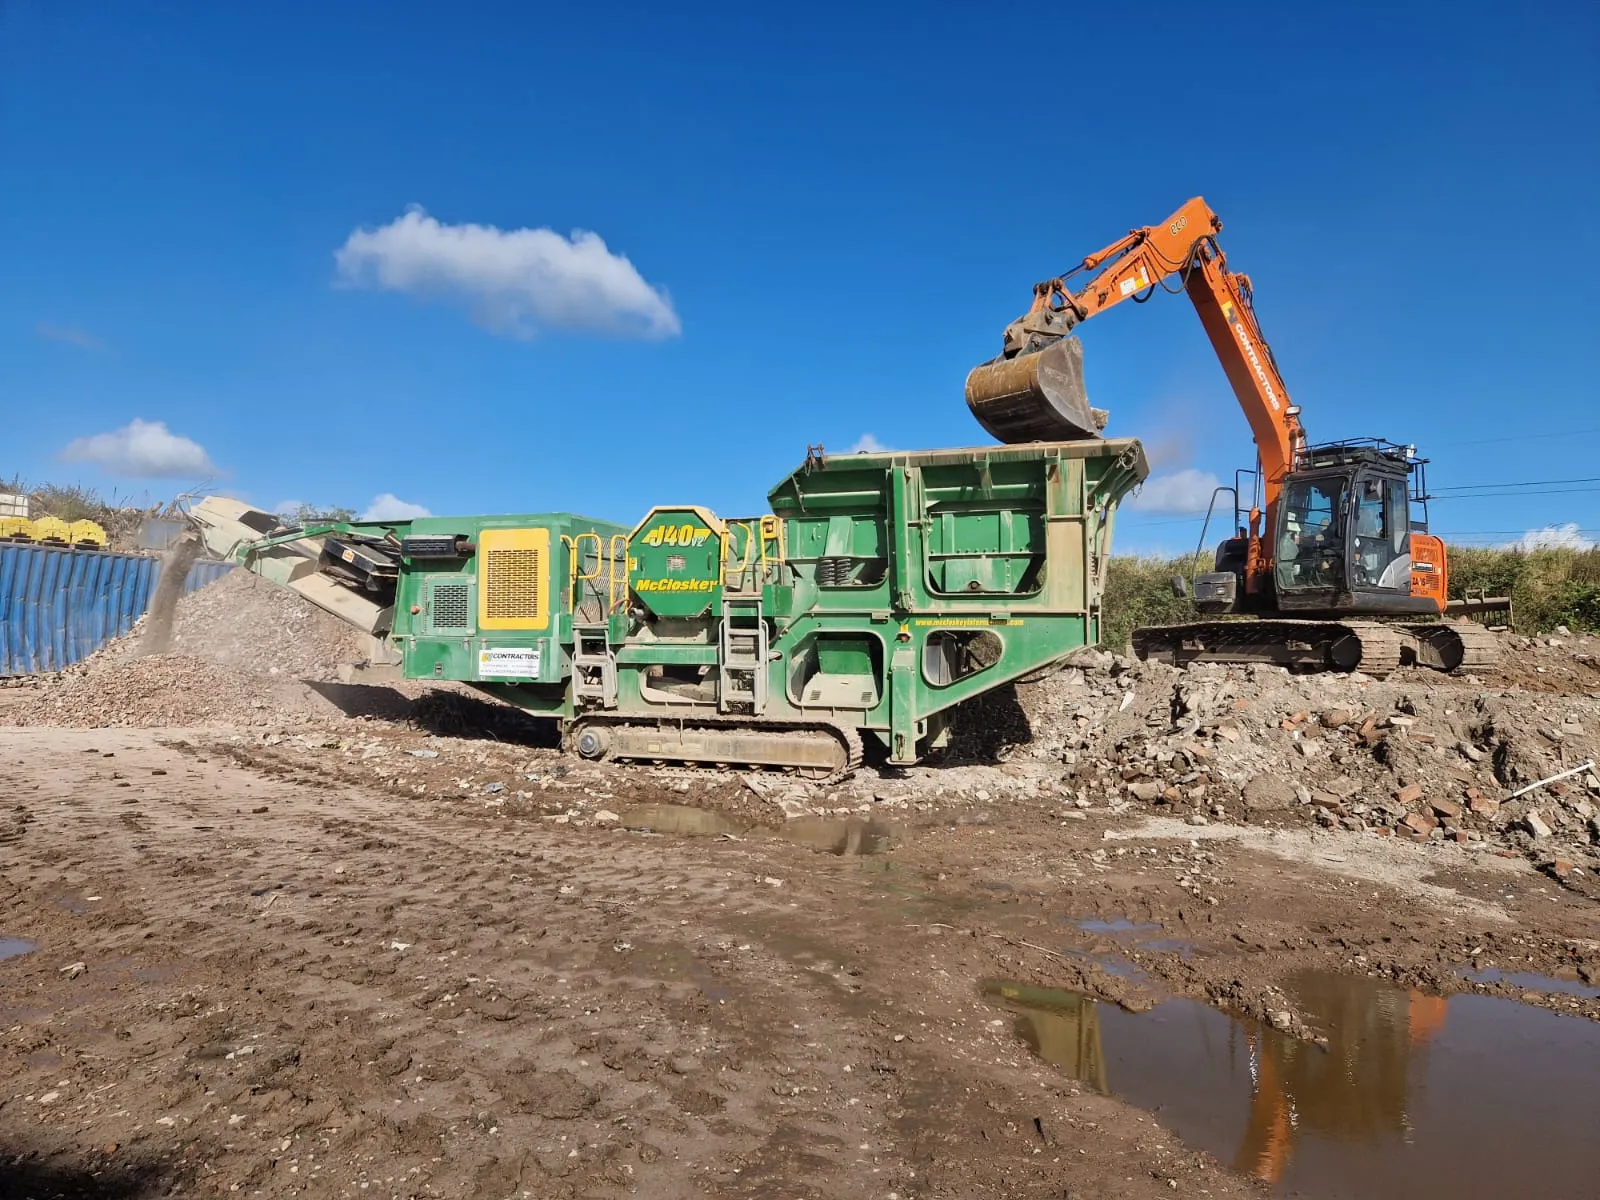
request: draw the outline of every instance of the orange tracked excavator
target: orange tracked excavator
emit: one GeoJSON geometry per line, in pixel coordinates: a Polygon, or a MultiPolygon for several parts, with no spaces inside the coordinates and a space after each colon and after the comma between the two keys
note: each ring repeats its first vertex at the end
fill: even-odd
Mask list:
{"type": "MultiPolygon", "coordinates": [[[[1139,228],[1089,256],[1069,273],[1036,284],[1030,309],[1005,329],[1001,356],[972,370],[966,382],[967,402],[978,422],[1005,443],[1098,437],[1105,415],[1088,404],[1076,326],[1125,300],[1144,303],[1158,288],[1189,295],[1254,435],[1259,463],[1215,495],[1233,495],[1233,534],[1217,548],[1213,571],[1195,576],[1191,590],[1196,611],[1207,616],[1248,615],[1253,620],[1213,620],[1135,630],[1132,643],[1139,657],[1164,661],[1271,662],[1299,669],[1361,671],[1381,677],[1407,662],[1447,671],[1483,668],[1495,660],[1495,640],[1481,625],[1436,619],[1447,613],[1448,561],[1443,540],[1427,532],[1426,462],[1409,447],[1374,438],[1311,446],[1256,317],[1249,276],[1230,270],[1217,238],[1223,222],[1198,196],[1159,225],[1139,228]],[[1241,493],[1246,476],[1253,481],[1248,505],[1241,493]]],[[[1190,580],[1174,583],[1187,594],[1190,580]]]]}

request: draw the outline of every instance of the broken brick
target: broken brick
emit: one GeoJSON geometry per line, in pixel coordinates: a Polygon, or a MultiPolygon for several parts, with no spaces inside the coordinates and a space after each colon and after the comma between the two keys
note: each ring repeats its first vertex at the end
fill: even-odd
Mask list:
{"type": "Polygon", "coordinates": [[[1429,806],[1434,815],[1442,819],[1454,820],[1460,817],[1463,810],[1461,805],[1451,800],[1440,798],[1430,801],[1429,806]]]}
{"type": "Polygon", "coordinates": [[[1407,815],[1401,824],[1414,836],[1421,838],[1427,838],[1437,826],[1437,822],[1433,818],[1422,812],[1414,812],[1407,815]]]}
{"type": "Polygon", "coordinates": [[[1423,790],[1420,784],[1410,783],[1399,789],[1394,793],[1394,797],[1397,802],[1408,806],[1419,802],[1423,796],[1423,790]]]}

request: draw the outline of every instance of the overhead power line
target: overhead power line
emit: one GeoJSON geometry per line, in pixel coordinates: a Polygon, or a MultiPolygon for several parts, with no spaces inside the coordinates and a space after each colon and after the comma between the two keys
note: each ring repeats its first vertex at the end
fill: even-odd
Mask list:
{"type": "Polygon", "coordinates": [[[1577,487],[1563,487],[1539,489],[1512,486],[1506,489],[1462,494],[1436,495],[1431,498],[1435,501],[1508,497],[1530,497],[1589,493],[1600,492],[1600,487],[1595,486],[1577,487]]]}
{"type": "Polygon", "coordinates": [[[1436,495],[1460,493],[1488,488],[1505,488],[1538,487],[1558,485],[1586,483],[1600,483],[1600,476],[1594,477],[1578,477],[1566,479],[1552,479],[1483,483],[1452,486],[1434,489],[1436,495]]]}
{"type": "Polygon", "coordinates": [[[1447,448],[1464,446],[1497,444],[1508,442],[1562,438],[1600,434],[1600,428],[1589,428],[1535,433],[1517,434],[1480,439],[1461,440],[1450,442],[1430,443],[1430,449],[1447,448]]]}

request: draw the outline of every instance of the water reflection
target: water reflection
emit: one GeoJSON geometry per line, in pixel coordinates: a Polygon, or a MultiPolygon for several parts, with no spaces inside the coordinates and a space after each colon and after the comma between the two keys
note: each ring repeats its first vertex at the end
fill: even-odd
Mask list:
{"type": "Polygon", "coordinates": [[[1294,1195],[1448,1197],[1503,1195],[1592,1196],[1600,1149],[1585,1124],[1600,1063],[1600,1025],[1478,995],[1442,999],[1346,975],[1307,974],[1290,981],[1295,1000],[1309,1021],[1329,1035],[1324,1048],[1188,1000],[1170,1000],[1139,1016],[1070,993],[993,980],[983,990],[1017,1015],[1016,1033],[1035,1054],[1093,1087],[1159,1113],[1163,1124],[1242,1171],[1294,1195]]]}
{"type": "Polygon", "coordinates": [[[803,817],[788,822],[780,831],[781,837],[827,853],[844,856],[862,856],[880,853],[888,849],[896,840],[896,829],[891,825],[874,820],[803,817]]]}
{"type": "Polygon", "coordinates": [[[726,834],[739,834],[748,830],[749,824],[719,812],[690,806],[667,804],[648,804],[630,807],[620,814],[619,823],[623,828],[684,836],[718,836],[726,834]]]}

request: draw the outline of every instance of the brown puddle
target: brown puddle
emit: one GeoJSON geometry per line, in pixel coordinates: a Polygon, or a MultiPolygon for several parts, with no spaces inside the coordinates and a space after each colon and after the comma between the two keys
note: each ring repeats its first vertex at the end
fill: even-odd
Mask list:
{"type": "Polygon", "coordinates": [[[1080,930],[1120,942],[1129,943],[1141,950],[1152,952],[1172,952],[1187,957],[1192,950],[1191,944],[1185,939],[1152,936],[1162,932],[1163,927],[1160,923],[1137,922],[1125,917],[1111,918],[1088,918],[1078,919],[1074,922],[1080,930]]]}
{"type": "MultiPolygon", "coordinates": [[[[792,820],[776,830],[778,837],[828,853],[845,856],[875,855],[887,849],[897,840],[897,832],[893,826],[877,821],[854,819],[833,819],[809,817],[792,820]]],[[[653,804],[631,807],[620,814],[619,823],[627,829],[685,836],[743,835],[752,831],[752,824],[720,812],[684,805],[653,804]]]]}
{"type": "Polygon", "coordinates": [[[666,804],[651,804],[628,808],[620,814],[619,822],[624,828],[684,836],[720,836],[726,834],[739,835],[749,830],[748,824],[722,813],[690,806],[666,804]]]}
{"type": "Polygon", "coordinates": [[[1600,1139],[1593,1133],[1594,1081],[1600,1077],[1600,1024],[1501,999],[1471,995],[1439,998],[1356,977],[1316,973],[1296,977],[1289,986],[1307,1021],[1328,1034],[1327,1047],[1310,1044],[1190,1000],[1174,999],[1138,1016],[1072,993],[1000,981],[987,981],[983,993],[1017,1015],[1016,1032],[1035,1054],[1099,1091],[1118,1096],[1153,1113],[1177,1135],[1240,1171],[1272,1184],[1274,1193],[1325,1199],[1403,1196],[1416,1200],[1522,1196],[1575,1197],[1596,1195],[1600,1169],[1600,1139]]]}
{"type": "Polygon", "coordinates": [[[1600,999],[1600,987],[1591,986],[1575,980],[1565,980],[1532,972],[1504,971],[1495,967],[1479,970],[1463,967],[1458,969],[1460,974],[1470,982],[1481,983],[1502,983],[1521,988],[1525,991],[1554,993],[1592,999],[1600,999]]]}
{"type": "Polygon", "coordinates": [[[844,856],[862,856],[880,853],[889,848],[897,839],[897,832],[893,826],[878,821],[855,819],[832,819],[808,817],[790,821],[778,831],[780,836],[787,840],[806,845],[823,852],[844,856]]]}

